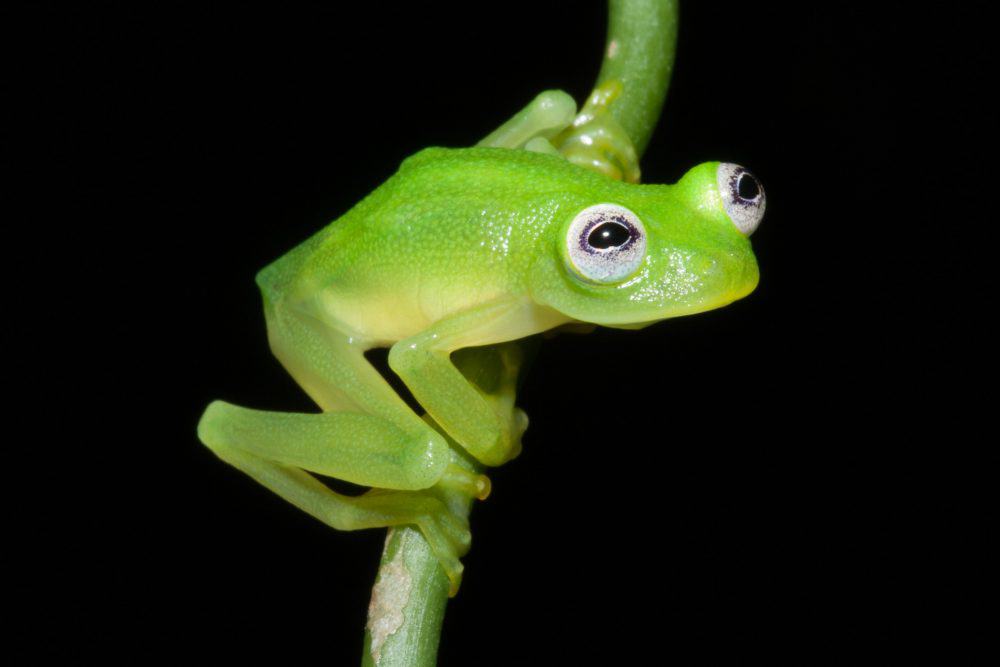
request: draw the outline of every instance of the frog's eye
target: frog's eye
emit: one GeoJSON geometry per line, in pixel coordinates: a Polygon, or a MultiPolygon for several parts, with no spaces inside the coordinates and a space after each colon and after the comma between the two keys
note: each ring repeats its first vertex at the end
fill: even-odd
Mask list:
{"type": "Polygon", "coordinates": [[[765,211],[766,197],[760,182],[744,167],[730,163],[720,163],[717,173],[718,187],[722,197],[725,210],[730,219],[745,236],[750,236],[760,224],[765,211]]]}
{"type": "Polygon", "coordinates": [[[569,261],[575,271],[588,280],[600,283],[612,283],[620,281],[635,272],[643,260],[646,248],[646,234],[643,224],[633,212],[621,206],[612,204],[598,204],[587,208],[576,215],[569,227],[566,240],[569,261]]]}

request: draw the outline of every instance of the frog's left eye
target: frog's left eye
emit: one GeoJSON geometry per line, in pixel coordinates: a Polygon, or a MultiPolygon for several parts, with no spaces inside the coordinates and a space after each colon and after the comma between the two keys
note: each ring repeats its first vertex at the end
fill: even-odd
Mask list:
{"type": "Polygon", "coordinates": [[[646,248],[646,234],[643,224],[633,212],[621,206],[613,204],[599,204],[583,209],[573,220],[569,227],[566,240],[569,261],[574,269],[584,278],[597,283],[612,283],[620,281],[634,273],[643,260],[646,248]]]}
{"type": "Polygon", "coordinates": [[[721,163],[718,168],[717,177],[718,186],[727,215],[744,236],[750,236],[759,225],[764,215],[766,200],[763,188],[758,180],[742,166],[730,163],[721,163]]]}

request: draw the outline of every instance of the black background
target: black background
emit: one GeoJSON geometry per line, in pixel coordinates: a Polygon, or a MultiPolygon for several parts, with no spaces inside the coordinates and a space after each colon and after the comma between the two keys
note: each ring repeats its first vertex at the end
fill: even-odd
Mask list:
{"type": "MultiPolygon", "coordinates": [[[[748,2],[685,3],[674,78],[660,125],[643,159],[644,181],[671,182],[705,159],[745,163],[763,180],[769,196],[766,220],[753,238],[763,280],[754,295],[723,310],[660,324],[640,332],[605,331],[545,341],[519,400],[532,419],[521,458],[493,472],[494,495],[475,509],[463,591],[448,607],[440,664],[852,664],[941,648],[954,661],[995,626],[988,613],[972,613],[954,632],[947,622],[989,600],[987,556],[996,556],[996,457],[975,420],[990,403],[976,313],[988,307],[991,281],[975,277],[996,191],[983,129],[989,113],[969,92],[991,85],[973,5],[955,3],[924,15],[907,3],[763,8],[748,2]]],[[[560,87],[583,99],[599,67],[605,19],[602,2],[573,3],[305,5],[299,8],[103,3],[73,10],[6,8],[5,19],[6,314],[13,431],[6,444],[7,527],[5,605],[15,618],[8,650],[20,665],[47,660],[142,664],[155,658],[356,665],[383,532],[336,533],[295,510],[214,458],[194,437],[199,412],[213,398],[269,409],[309,410],[311,405],[268,352],[254,273],[361,199],[421,147],[472,145],[542,89],[560,87]]]]}

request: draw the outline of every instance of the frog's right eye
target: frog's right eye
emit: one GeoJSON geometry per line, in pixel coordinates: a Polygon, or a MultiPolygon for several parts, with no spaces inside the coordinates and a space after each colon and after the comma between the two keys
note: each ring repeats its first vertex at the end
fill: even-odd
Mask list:
{"type": "Polygon", "coordinates": [[[717,182],[727,216],[745,236],[750,236],[760,224],[765,211],[766,197],[760,182],[744,167],[730,163],[721,163],[718,168],[717,182]]]}
{"type": "Polygon", "coordinates": [[[587,208],[576,215],[569,227],[566,238],[566,244],[569,262],[575,271],[589,281],[600,283],[612,283],[621,281],[636,271],[645,256],[646,244],[646,234],[643,224],[633,212],[621,206],[613,204],[598,204],[587,208]]]}

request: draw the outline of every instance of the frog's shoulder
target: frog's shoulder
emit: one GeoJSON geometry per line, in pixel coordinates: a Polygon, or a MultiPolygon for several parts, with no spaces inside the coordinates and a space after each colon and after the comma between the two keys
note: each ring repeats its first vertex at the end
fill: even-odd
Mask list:
{"type": "Polygon", "coordinates": [[[567,184],[582,185],[615,182],[596,172],[580,167],[569,162],[561,156],[523,150],[491,147],[450,148],[440,147],[428,147],[408,157],[401,164],[397,174],[401,178],[418,178],[423,175],[434,174],[436,178],[450,172],[461,178],[473,179],[481,175],[500,180],[514,178],[539,185],[544,182],[563,181],[567,184]]]}
{"type": "Polygon", "coordinates": [[[433,164],[452,159],[456,153],[461,153],[464,149],[459,149],[435,146],[431,146],[422,149],[404,159],[401,163],[398,172],[405,172],[427,166],[429,164],[433,164]]]}
{"type": "Polygon", "coordinates": [[[478,164],[524,163],[525,160],[520,159],[525,152],[503,148],[479,147],[447,148],[449,147],[431,146],[423,149],[403,160],[399,169],[400,174],[431,168],[438,169],[452,167],[466,168],[478,164]]]}

